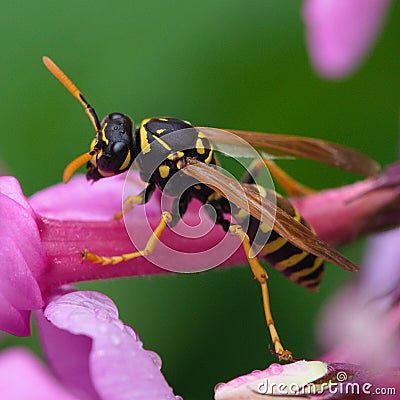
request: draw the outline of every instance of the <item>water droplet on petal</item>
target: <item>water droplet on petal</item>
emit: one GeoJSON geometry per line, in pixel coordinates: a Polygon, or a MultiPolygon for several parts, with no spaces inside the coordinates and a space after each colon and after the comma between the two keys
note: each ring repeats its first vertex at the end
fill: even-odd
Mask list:
{"type": "Polygon", "coordinates": [[[160,369],[161,369],[162,363],[162,361],[159,355],[156,353],[152,351],[148,350],[147,353],[150,357],[155,365],[160,369]]]}
{"type": "Polygon", "coordinates": [[[82,320],[82,319],[86,316],[82,315],[82,313],[77,312],[73,314],[70,314],[69,318],[74,322],[78,322],[82,320]]]}
{"type": "Polygon", "coordinates": [[[98,356],[101,357],[105,355],[105,351],[103,350],[98,350],[97,353],[98,356]]]}
{"type": "Polygon", "coordinates": [[[97,318],[105,320],[108,319],[108,313],[104,310],[100,309],[95,312],[95,313],[97,317],[97,318]]]}
{"type": "Polygon", "coordinates": [[[177,400],[183,400],[183,397],[179,396],[180,395],[176,395],[175,398],[177,400]]]}
{"type": "Polygon", "coordinates": [[[113,345],[118,346],[121,342],[121,340],[119,336],[115,334],[111,334],[110,339],[113,345]]]}
{"type": "Polygon", "coordinates": [[[124,329],[126,333],[127,333],[136,340],[137,340],[137,335],[135,331],[129,326],[126,326],[125,324],[124,329]]]}
{"type": "Polygon", "coordinates": [[[215,391],[222,389],[225,385],[226,387],[226,383],[220,382],[222,383],[217,383],[214,388],[214,392],[217,392],[215,391]]]}
{"type": "Polygon", "coordinates": [[[272,363],[268,369],[268,373],[269,372],[274,375],[277,375],[282,373],[283,371],[283,366],[279,364],[275,363],[272,363]]]}

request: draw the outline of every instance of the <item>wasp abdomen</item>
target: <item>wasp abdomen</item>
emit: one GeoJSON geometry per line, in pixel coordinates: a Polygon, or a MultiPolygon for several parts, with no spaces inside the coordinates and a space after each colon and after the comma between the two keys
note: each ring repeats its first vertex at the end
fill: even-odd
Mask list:
{"type": "Polygon", "coordinates": [[[315,291],[318,287],[324,275],[324,260],[321,258],[300,249],[285,239],[274,231],[272,231],[267,243],[261,251],[261,255],[272,267],[280,272],[285,276],[295,283],[299,285],[315,291]]]}
{"type": "MultiPolygon", "coordinates": [[[[235,219],[242,225],[250,239],[250,242],[255,244],[260,250],[259,255],[275,269],[292,281],[299,285],[314,291],[317,290],[324,274],[324,260],[312,254],[297,247],[270,228],[261,223],[256,218],[247,216],[243,219],[243,212],[239,211],[234,214],[235,219]]],[[[297,209],[287,199],[269,189],[265,189],[252,185],[260,191],[261,195],[268,197],[276,196],[276,206],[282,209],[296,221],[313,231],[309,224],[301,217],[297,209]]]]}

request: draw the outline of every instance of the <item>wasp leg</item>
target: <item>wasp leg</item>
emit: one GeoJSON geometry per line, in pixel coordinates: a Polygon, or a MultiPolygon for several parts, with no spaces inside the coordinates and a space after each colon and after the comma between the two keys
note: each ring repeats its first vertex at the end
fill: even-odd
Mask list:
{"type": "Polygon", "coordinates": [[[242,183],[248,183],[253,184],[255,183],[254,179],[261,171],[262,167],[266,166],[272,175],[289,196],[297,197],[312,194],[316,192],[315,190],[297,181],[292,177],[280,168],[274,161],[265,159],[261,160],[257,159],[252,162],[249,167],[247,172],[244,175],[241,180],[242,183]]]}
{"type": "MultiPolygon", "coordinates": [[[[226,204],[223,203],[223,198],[216,200],[210,200],[205,203],[205,204],[210,205],[213,207],[216,213],[216,218],[215,222],[220,225],[221,225],[225,232],[229,231],[231,225],[231,221],[227,220],[224,216],[224,212],[228,212],[226,208],[226,204]]],[[[213,218],[213,214],[206,209],[207,213],[209,214],[211,218],[213,218]]]]}
{"type": "Polygon", "coordinates": [[[186,212],[191,198],[190,196],[183,193],[179,198],[175,198],[173,201],[171,208],[172,220],[168,224],[171,228],[175,226],[183,216],[186,212]]]}
{"type": "Polygon", "coordinates": [[[153,194],[155,189],[155,185],[151,183],[142,191],[142,192],[137,195],[133,196],[129,196],[124,200],[123,204],[122,211],[118,212],[114,215],[114,219],[118,220],[122,218],[124,214],[128,213],[130,211],[134,208],[135,205],[142,205],[148,202],[153,194]]]}
{"type": "Polygon", "coordinates": [[[280,168],[276,163],[271,160],[263,159],[266,166],[277,181],[289,196],[303,196],[312,194],[316,192],[315,190],[307,186],[302,184],[296,180],[280,168]]]}
{"type": "Polygon", "coordinates": [[[267,282],[268,277],[266,271],[261,265],[256,257],[252,254],[250,241],[247,235],[239,225],[231,225],[229,230],[231,234],[238,236],[241,240],[251,269],[255,277],[261,285],[262,294],[264,310],[267,324],[270,332],[271,338],[275,348],[275,352],[280,360],[293,360],[291,351],[284,349],[282,345],[273,320],[271,312],[267,282]]]}
{"type": "Polygon", "coordinates": [[[82,255],[83,260],[87,260],[104,265],[113,264],[113,265],[121,262],[126,261],[143,256],[146,256],[152,254],[158,242],[161,235],[168,223],[172,222],[172,215],[168,212],[163,212],[160,222],[149,239],[144,249],[143,250],[130,253],[123,254],[118,256],[106,257],[97,255],[90,252],[86,250],[82,255]]]}
{"type": "Polygon", "coordinates": [[[240,181],[241,183],[250,184],[256,184],[255,179],[260,173],[262,169],[265,165],[263,161],[259,159],[254,159],[242,177],[240,181]]]}

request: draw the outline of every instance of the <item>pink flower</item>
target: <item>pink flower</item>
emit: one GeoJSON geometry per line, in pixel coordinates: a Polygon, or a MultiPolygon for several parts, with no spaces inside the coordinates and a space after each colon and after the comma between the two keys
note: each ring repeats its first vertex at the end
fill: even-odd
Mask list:
{"type": "Polygon", "coordinates": [[[215,389],[215,400],[285,399],[311,399],[316,400],[366,398],[382,399],[387,398],[385,395],[379,396],[378,393],[397,394],[400,386],[396,382],[396,371],[392,369],[370,370],[351,364],[339,363],[330,363],[318,361],[308,361],[302,360],[287,365],[271,364],[267,369],[260,371],[254,371],[246,375],[233,379],[227,383],[219,384],[215,389]],[[377,392],[383,388],[384,392],[377,392]]]}
{"type": "Polygon", "coordinates": [[[387,167],[385,171],[378,177],[364,180],[351,185],[319,192],[301,199],[292,199],[294,203],[300,212],[317,232],[319,237],[335,246],[339,246],[351,242],[364,235],[387,229],[400,224],[400,161],[387,167]]]}
{"type": "MultiPolygon", "coordinates": [[[[114,255],[134,251],[132,243],[123,223],[111,218],[121,207],[122,191],[124,180],[121,176],[105,179],[90,187],[83,176],[77,176],[67,185],[60,184],[37,193],[28,201],[23,195],[17,181],[9,177],[0,177],[0,211],[3,225],[0,230],[1,254],[0,268],[3,280],[0,289],[0,329],[16,335],[29,335],[29,312],[43,307],[43,299],[49,291],[63,284],[80,281],[127,276],[159,274],[169,272],[143,257],[113,266],[102,267],[87,261],[81,263],[80,252],[86,248],[103,255],[114,255]]],[[[294,200],[305,218],[313,225],[320,236],[331,244],[340,244],[364,234],[399,222],[398,188],[399,184],[399,164],[390,168],[379,177],[342,188],[324,192],[299,200],[294,200]]],[[[181,237],[167,228],[162,238],[163,242],[175,250],[173,261],[178,265],[192,259],[190,254],[185,254],[188,247],[195,252],[205,251],[220,241],[225,235],[219,226],[212,226],[208,221],[211,229],[206,236],[207,240],[200,238],[181,237]]],[[[160,197],[156,194],[146,207],[136,207],[130,215],[134,224],[132,235],[144,244],[149,236],[148,231],[157,225],[160,217],[160,197]]],[[[236,238],[231,238],[232,242],[239,250],[230,252],[223,265],[230,265],[246,261],[236,238]]],[[[185,218],[188,225],[196,225],[199,220],[198,211],[199,203],[190,206],[185,218]]],[[[213,265],[219,254],[200,258],[204,264],[213,265]]],[[[139,192],[138,184],[131,183],[135,192],[139,192]]],[[[165,257],[163,248],[155,256],[165,257]]]]}
{"type": "Polygon", "coordinates": [[[2,398],[10,400],[26,400],[35,398],[45,400],[51,400],[55,399],[62,400],[79,400],[79,397],[75,396],[66,389],[53,377],[47,369],[34,355],[24,348],[10,348],[0,353],[0,385],[2,398]]]}
{"type": "MultiPolygon", "coordinates": [[[[394,365],[400,365],[400,337],[399,333],[400,321],[400,227],[373,236],[369,244],[360,273],[353,284],[340,290],[322,313],[322,319],[319,338],[324,350],[329,352],[324,356],[324,360],[334,360],[338,362],[354,362],[364,365],[377,368],[394,365]],[[338,326],[347,327],[343,330],[338,326]]],[[[400,192],[398,188],[399,178],[399,163],[389,167],[385,174],[376,180],[375,187],[369,194],[378,194],[382,189],[389,190],[395,189],[397,193],[392,202],[383,208],[384,213],[380,215],[372,215],[374,224],[381,227],[385,224],[389,227],[398,225],[398,212],[400,205],[400,192]]]]}
{"type": "MultiPolygon", "coordinates": [[[[134,251],[133,245],[122,221],[113,221],[113,215],[121,208],[124,177],[120,176],[101,181],[90,187],[83,176],[76,176],[68,185],[60,184],[36,194],[29,201],[24,197],[16,179],[11,177],[0,177],[0,215],[2,222],[0,233],[0,267],[2,278],[0,289],[0,329],[16,335],[30,335],[29,321],[30,311],[40,309],[43,305],[43,297],[51,290],[63,284],[79,281],[127,276],[159,274],[170,272],[157,266],[145,258],[139,258],[113,266],[102,267],[87,261],[82,263],[80,254],[86,247],[98,253],[114,255],[134,251]]],[[[133,230],[145,244],[149,235],[145,232],[157,225],[161,216],[159,195],[156,194],[146,207],[136,207],[130,214],[135,225],[133,230]]],[[[184,252],[189,242],[193,251],[202,250],[223,238],[223,231],[214,226],[207,235],[208,240],[185,238],[177,240],[177,235],[168,229],[163,236],[164,241],[174,246],[179,255],[175,259],[176,263],[180,264],[179,251],[184,252]]],[[[199,219],[198,212],[198,205],[194,204],[189,210],[185,219],[189,225],[196,225],[199,219]]],[[[224,263],[229,264],[238,263],[245,260],[244,253],[236,252],[224,263]]],[[[137,184],[132,184],[138,193],[140,189],[137,184]]]]}
{"type": "Polygon", "coordinates": [[[364,59],[377,37],[392,0],[306,0],[303,7],[303,14],[306,26],[306,32],[307,42],[312,63],[318,72],[323,76],[329,78],[341,78],[351,73],[360,63],[364,59]]]}
{"type": "Polygon", "coordinates": [[[37,225],[38,221],[26,198],[24,197],[17,181],[11,177],[0,177],[0,218],[1,222],[0,229],[0,268],[1,272],[0,295],[0,329],[15,334],[29,334],[29,324],[30,310],[38,309],[44,306],[38,279],[44,272],[48,264],[46,255],[41,243],[40,233],[37,225]]]}
{"type": "Polygon", "coordinates": [[[328,353],[324,356],[324,360],[334,360],[340,362],[347,362],[351,359],[354,362],[373,367],[400,365],[400,337],[399,333],[400,321],[400,227],[378,235],[371,239],[364,263],[356,282],[347,287],[341,289],[323,311],[319,337],[322,346],[328,353]],[[340,326],[347,327],[343,330],[338,328],[340,326]]]}
{"type": "Polygon", "coordinates": [[[142,344],[134,330],[119,321],[117,308],[113,302],[103,294],[86,291],[76,292],[64,287],[51,295],[48,303],[44,309],[35,313],[37,323],[44,352],[50,364],[54,378],[32,355],[21,349],[11,349],[0,354],[0,385],[2,398],[22,400],[36,398],[45,399],[116,400],[120,399],[157,400],[177,400],[182,398],[175,396],[160,371],[161,361],[157,354],[143,349],[142,344]]]}

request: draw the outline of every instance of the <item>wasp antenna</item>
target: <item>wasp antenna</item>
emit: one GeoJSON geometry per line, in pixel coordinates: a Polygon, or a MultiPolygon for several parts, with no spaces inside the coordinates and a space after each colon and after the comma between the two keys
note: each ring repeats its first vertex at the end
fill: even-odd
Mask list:
{"type": "Polygon", "coordinates": [[[85,111],[89,118],[97,133],[101,130],[100,122],[94,108],[89,105],[78,88],[74,84],[58,66],[48,57],[44,56],[42,59],[45,66],[63,85],[82,105],[84,107],[85,111]]]}
{"type": "Polygon", "coordinates": [[[69,163],[64,170],[63,175],[63,182],[66,183],[70,180],[75,171],[86,163],[92,158],[93,154],[92,152],[88,152],[81,155],[76,158],[69,163]]]}
{"type": "Polygon", "coordinates": [[[86,104],[85,102],[81,100],[81,94],[79,90],[65,74],[49,57],[45,56],[43,58],[43,62],[44,64],[51,73],[63,84],[72,95],[76,98],[85,106],[86,104]]]}

